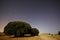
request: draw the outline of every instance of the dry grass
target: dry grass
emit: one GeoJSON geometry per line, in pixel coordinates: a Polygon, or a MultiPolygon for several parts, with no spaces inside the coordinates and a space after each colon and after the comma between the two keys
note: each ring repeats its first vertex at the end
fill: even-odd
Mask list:
{"type": "Polygon", "coordinates": [[[10,38],[7,36],[0,36],[0,40],[8,40],[10,38]]]}
{"type": "Polygon", "coordinates": [[[23,37],[19,38],[19,37],[17,38],[13,38],[9,36],[0,36],[0,40],[60,40],[60,35],[54,35],[56,34],[52,35],[46,34],[41,34],[41,35],[33,37],[23,37]]]}
{"type": "Polygon", "coordinates": [[[30,37],[18,38],[12,38],[9,40],[37,40],[38,39],[40,40],[40,37],[39,39],[37,36],[35,37],[30,37]]]}
{"type": "Polygon", "coordinates": [[[18,38],[20,37],[16,38],[13,38],[5,36],[0,36],[0,40],[38,40],[36,39],[40,40],[40,37],[37,36],[33,37],[24,37],[18,38]]]}
{"type": "Polygon", "coordinates": [[[41,40],[60,40],[60,35],[52,34],[48,35],[50,34],[41,34],[40,36],[41,40]]]}

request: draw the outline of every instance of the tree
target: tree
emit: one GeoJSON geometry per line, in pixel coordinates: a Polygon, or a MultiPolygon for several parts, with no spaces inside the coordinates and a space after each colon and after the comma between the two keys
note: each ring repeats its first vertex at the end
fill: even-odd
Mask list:
{"type": "Polygon", "coordinates": [[[9,22],[4,28],[4,33],[7,35],[14,35],[16,37],[21,37],[25,35],[23,34],[31,34],[33,36],[37,36],[39,33],[38,29],[34,28],[31,27],[30,24],[26,23],[27,22],[17,21],[12,21],[14,22],[9,22]]]}
{"type": "Polygon", "coordinates": [[[38,29],[34,28],[32,28],[31,31],[32,36],[38,36],[39,33],[38,29]]]}
{"type": "Polygon", "coordinates": [[[14,22],[10,22],[5,26],[4,31],[4,33],[7,35],[11,35],[20,36],[24,34],[25,33],[29,33],[29,30],[31,30],[31,28],[30,24],[26,23],[27,22],[17,21],[12,21],[14,22]],[[26,30],[28,31],[25,31],[26,30]]]}
{"type": "Polygon", "coordinates": [[[58,35],[60,35],[60,31],[58,31],[58,35]]]}

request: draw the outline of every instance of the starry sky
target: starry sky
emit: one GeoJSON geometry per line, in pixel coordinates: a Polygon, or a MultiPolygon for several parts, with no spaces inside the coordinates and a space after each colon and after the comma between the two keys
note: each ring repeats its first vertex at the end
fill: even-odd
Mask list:
{"type": "Polygon", "coordinates": [[[58,0],[0,0],[0,31],[3,31],[4,27],[9,23],[7,22],[14,21],[24,21],[28,23],[33,27],[38,29],[40,33],[54,33],[52,34],[58,33],[59,30],[60,32],[60,13],[59,15],[60,11],[60,1],[58,0]]]}

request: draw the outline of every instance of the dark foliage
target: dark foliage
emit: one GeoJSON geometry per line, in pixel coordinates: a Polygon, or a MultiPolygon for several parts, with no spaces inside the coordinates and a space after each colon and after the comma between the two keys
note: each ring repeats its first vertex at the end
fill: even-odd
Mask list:
{"type": "Polygon", "coordinates": [[[38,29],[34,28],[32,28],[31,31],[32,36],[38,36],[39,33],[38,29]]]}
{"type": "Polygon", "coordinates": [[[4,33],[7,35],[15,35],[15,37],[21,37],[25,35],[23,34],[30,34],[34,36],[38,35],[39,31],[35,28],[31,28],[30,24],[26,23],[27,22],[17,21],[13,21],[15,22],[10,22],[6,25],[4,29],[4,33]]]}
{"type": "Polygon", "coordinates": [[[58,35],[60,35],[60,31],[58,31],[58,35]]]}

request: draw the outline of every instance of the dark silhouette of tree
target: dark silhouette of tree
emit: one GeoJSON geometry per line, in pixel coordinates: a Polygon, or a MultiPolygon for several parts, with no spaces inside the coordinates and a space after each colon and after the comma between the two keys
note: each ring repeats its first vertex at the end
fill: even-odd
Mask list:
{"type": "Polygon", "coordinates": [[[35,28],[33,28],[30,26],[31,25],[25,22],[19,21],[12,21],[14,22],[9,22],[4,28],[4,33],[7,35],[14,35],[16,37],[21,37],[25,35],[23,34],[30,34],[34,36],[38,35],[39,31],[35,28]]]}
{"type": "Polygon", "coordinates": [[[38,29],[34,28],[32,28],[31,31],[32,36],[38,36],[39,33],[38,29]]]}

